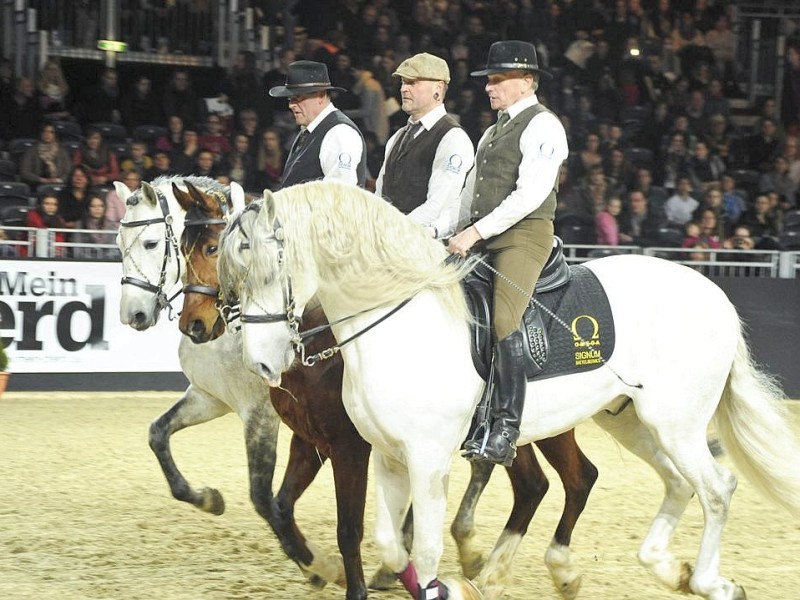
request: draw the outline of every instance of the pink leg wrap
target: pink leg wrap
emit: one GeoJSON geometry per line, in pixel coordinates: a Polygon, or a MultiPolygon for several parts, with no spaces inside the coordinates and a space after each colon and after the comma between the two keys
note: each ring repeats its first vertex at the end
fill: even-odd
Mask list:
{"type": "Polygon", "coordinates": [[[413,562],[409,561],[408,565],[403,571],[398,574],[398,578],[414,600],[417,600],[419,589],[418,577],[413,562]]]}

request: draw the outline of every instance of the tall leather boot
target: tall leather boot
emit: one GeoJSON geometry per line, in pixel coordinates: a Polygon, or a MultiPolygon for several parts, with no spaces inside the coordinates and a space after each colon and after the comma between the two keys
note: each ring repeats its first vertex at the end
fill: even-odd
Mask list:
{"type": "Polygon", "coordinates": [[[496,343],[494,359],[496,387],[492,407],[492,421],[491,430],[483,452],[470,454],[467,458],[473,461],[486,461],[510,467],[516,455],[516,442],[519,436],[519,429],[525,397],[527,381],[524,363],[524,339],[521,331],[517,330],[496,343]]]}

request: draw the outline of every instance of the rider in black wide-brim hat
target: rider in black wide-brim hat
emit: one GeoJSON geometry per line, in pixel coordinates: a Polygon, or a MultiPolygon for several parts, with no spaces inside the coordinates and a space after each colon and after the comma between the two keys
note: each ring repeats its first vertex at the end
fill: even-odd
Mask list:
{"type": "Polygon", "coordinates": [[[552,79],[552,75],[548,72],[539,68],[535,47],[527,42],[513,40],[496,42],[491,45],[485,69],[471,72],[471,77],[483,76],[513,70],[521,70],[535,72],[548,79],[552,79]]]}

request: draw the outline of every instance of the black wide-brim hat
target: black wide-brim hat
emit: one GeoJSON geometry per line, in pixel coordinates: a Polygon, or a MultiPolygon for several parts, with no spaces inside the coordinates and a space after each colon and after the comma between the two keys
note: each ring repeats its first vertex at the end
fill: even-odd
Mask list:
{"type": "Polygon", "coordinates": [[[269,95],[273,97],[291,97],[329,90],[348,91],[343,88],[333,86],[330,81],[327,66],[323,63],[311,61],[301,60],[288,64],[286,84],[282,86],[275,86],[269,90],[269,95]]]}
{"type": "Polygon", "coordinates": [[[539,68],[535,47],[527,42],[511,40],[513,41],[501,41],[493,43],[490,48],[485,69],[471,72],[471,76],[475,77],[489,75],[509,71],[517,70],[534,72],[552,80],[552,75],[548,72],[539,68]]]}

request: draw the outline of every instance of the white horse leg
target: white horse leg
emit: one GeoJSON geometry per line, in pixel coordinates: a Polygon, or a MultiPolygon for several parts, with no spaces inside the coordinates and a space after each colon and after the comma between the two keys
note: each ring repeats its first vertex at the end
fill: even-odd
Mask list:
{"type": "MultiPolygon", "coordinates": [[[[376,503],[375,512],[375,540],[378,552],[384,566],[397,574],[405,573],[406,577],[401,579],[407,587],[411,585],[413,565],[409,563],[409,555],[403,543],[402,527],[409,500],[410,486],[407,470],[404,465],[390,458],[373,448],[373,467],[375,478],[376,503]]],[[[412,584],[417,585],[415,579],[412,584]]]]}
{"type": "Polygon", "coordinates": [[[665,450],[669,452],[675,464],[683,473],[695,490],[704,513],[704,527],[694,572],[690,580],[690,591],[702,597],[711,600],[732,600],[745,597],[742,588],[720,575],[720,548],[722,535],[727,519],[731,499],[737,485],[736,477],[728,469],[714,461],[709,450],[704,436],[696,436],[691,444],[684,438],[674,444],[669,440],[663,440],[665,450]]]}
{"type": "Polygon", "coordinates": [[[225,507],[224,501],[220,492],[214,488],[207,487],[196,489],[191,486],[177,467],[171,454],[170,439],[171,435],[185,428],[213,420],[232,411],[228,405],[190,384],[179,400],[168,410],[152,422],[149,429],[149,444],[159,463],[174,498],[191,504],[201,510],[217,515],[223,514],[225,507]]]}
{"type": "Polygon", "coordinates": [[[638,552],[638,561],[665,587],[674,591],[689,592],[689,580],[693,570],[689,563],[676,559],[669,549],[669,544],[680,519],[693,495],[693,489],[677,470],[671,460],[661,451],[651,433],[639,419],[634,407],[630,406],[617,415],[602,413],[595,416],[594,420],[607,431],[625,448],[651,466],[663,481],[665,486],[665,494],[661,505],[638,552]]]}

